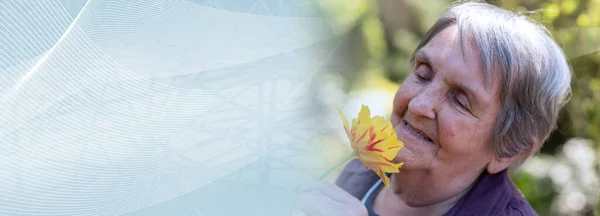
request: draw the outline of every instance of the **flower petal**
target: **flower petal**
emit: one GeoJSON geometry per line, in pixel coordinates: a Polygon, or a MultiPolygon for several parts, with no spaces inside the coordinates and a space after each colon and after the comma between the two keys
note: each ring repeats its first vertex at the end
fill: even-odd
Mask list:
{"type": "Polygon", "coordinates": [[[391,160],[385,158],[381,155],[377,153],[371,152],[359,151],[358,156],[365,166],[366,167],[373,170],[383,170],[390,173],[395,173],[399,172],[398,168],[400,168],[402,164],[395,164],[391,162],[391,160]]]}
{"type": "Polygon", "coordinates": [[[383,117],[378,116],[374,116],[371,122],[372,122],[373,126],[374,126],[374,130],[378,131],[378,133],[382,133],[385,134],[390,135],[393,133],[395,136],[395,130],[394,132],[393,126],[390,121],[385,120],[383,117]]]}
{"type": "Polygon", "coordinates": [[[370,111],[368,107],[363,105],[357,119],[352,119],[352,126],[348,130],[348,121],[342,113],[336,104],[338,112],[344,123],[345,128],[351,143],[352,148],[358,152],[356,155],[367,168],[373,170],[383,181],[386,187],[390,188],[390,181],[386,173],[398,173],[403,163],[393,163],[392,161],[396,156],[400,149],[404,146],[402,142],[398,140],[397,136],[390,121],[385,120],[383,117],[378,116],[370,117],[370,111]]]}
{"type": "Polygon", "coordinates": [[[381,178],[383,182],[387,189],[388,188],[389,190],[390,186],[390,180],[388,176],[382,171],[376,171],[377,175],[381,178]]]}
{"type": "Polygon", "coordinates": [[[393,160],[396,156],[400,149],[403,147],[403,143],[399,141],[395,138],[388,137],[377,144],[376,148],[382,149],[384,151],[381,155],[385,158],[389,160],[393,160]]]}
{"type": "Polygon", "coordinates": [[[368,107],[364,105],[362,105],[362,107],[360,111],[357,119],[357,123],[360,124],[370,124],[371,122],[370,111],[368,107]]]}
{"type": "Polygon", "coordinates": [[[352,140],[351,129],[349,126],[348,120],[347,119],[343,113],[340,108],[337,104],[334,104],[334,105],[337,110],[338,114],[342,120],[344,127],[345,130],[347,135],[348,135],[348,138],[352,140]]]}
{"type": "Polygon", "coordinates": [[[352,140],[352,148],[356,150],[357,149],[363,149],[367,146],[369,145],[369,144],[371,133],[369,129],[370,126],[365,124],[359,124],[353,128],[356,133],[355,134],[354,140],[352,140]]]}

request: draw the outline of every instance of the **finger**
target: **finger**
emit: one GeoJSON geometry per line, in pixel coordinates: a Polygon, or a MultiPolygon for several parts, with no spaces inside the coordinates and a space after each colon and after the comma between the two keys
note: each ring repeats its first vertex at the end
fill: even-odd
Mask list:
{"type": "Polygon", "coordinates": [[[299,197],[297,204],[297,210],[295,215],[320,216],[367,216],[368,214],[366,209],[364,205],[358,201],[354,203],[350,204],[338,201],[334,199],[330,196],[325,195],[322,191],[316,190],[305,192],[299,197]]]}
{"type": "MultiPolygon", "coordinates": [[[[310,200],[310,208],[314,209],[312,213],[317,214],[328,214],[332,215],[336,214],[345,215],[366,215],[368,214],[365,206],[355,197],[351,195],[336,185],[328,182],[312,182],[312,183],[304,185],[301,193],[304,198],[310,200]]],[[[306,205],[308,202],[304,202],[306,205]]]]}
{"type": "Polygon", "coordinates": [[[331,183],[325,182],[314,182],[309,185],[305,185],[302,192],[318,191],[325,196],[331,197],[333,199],[340,202],[348,204],[353,205],[363,204],[358,199],[345,191],[336,185],[331,183]]]}
{"type": "Polygon", "coordinates": [[[302,192],[298,198],[296,206],[297,208],[296,215],[322,216],[329,215],[342,215],[339,210],[340,210],[341,206],[346,205],[334,200],[330,197],[323,194],[317,190],[302,192]]]}

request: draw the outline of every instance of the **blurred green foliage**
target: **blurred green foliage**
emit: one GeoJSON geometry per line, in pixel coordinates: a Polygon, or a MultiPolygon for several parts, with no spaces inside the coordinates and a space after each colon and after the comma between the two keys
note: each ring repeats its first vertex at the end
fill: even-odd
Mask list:
{"type": "MultiPolygon", "coordinates": [[[[409,73],[408,61],[410,55],[426,32],[443,12],[455,2],[450,0],[422,0],[418,1],[384,0],[321,0],[320,3],[326,11],[331,13],[332,22],[344,41],[344,58],[353,65],[343,71],[333,71],[342,75],[349,83],[346,90],[361,88],[360,83],[367,76],[380,76],[399,84],[409,73]]],[[[540,153],[551,155],[570,137],[581,137],[591,140],[598,156],[600,153],[600,53],[600,0],[490,0],[489,3],[517,12],[546,26],[567,56],[574,71],[574,79],[572,83],[572,96],[570,102],[566,104],[559,118],[558,128],[544,145],[540,153]]],[[[556,193],[548,179],[537,179],[525,173],[513,174],[514,181],[541,216],[550,214],[549,210],[556,193]]]]}
{"type": "Polygon", "coordinates": [[[558,192],[548,189],[553,187],[551,180],[547,178],[538,179],[531,175],[527,173],[519,173],[519,176],[513,176],[514,183],[521,191],[525,195],[532,207],[536,210],[539,215],[550,215],[550,207],[554,198],[558,192]]]}

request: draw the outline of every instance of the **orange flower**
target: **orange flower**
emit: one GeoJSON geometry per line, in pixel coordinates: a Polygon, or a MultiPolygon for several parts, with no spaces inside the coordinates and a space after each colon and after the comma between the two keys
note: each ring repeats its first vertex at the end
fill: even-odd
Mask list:
{"type": "Polygon", "coordinates": [[[345,130],[351,142],[351,146],[355,151],[356,155],[366,168],[373,170],[383,181],[387,188],[390,188],[389,177],[384,173],[398,173],[403,163],[396,164],[391,162],[395,157],[401,148],[404,146],[402,142],[398,140],[396,134],[390,121],[386,120],[382,117],[378,116],[370,117],[370,111],[368,107],[363,105],[357,119],[353,119],[350,127],[347,119],[341,111],[339,106],[335,105],[343,122],[345,130]]]}

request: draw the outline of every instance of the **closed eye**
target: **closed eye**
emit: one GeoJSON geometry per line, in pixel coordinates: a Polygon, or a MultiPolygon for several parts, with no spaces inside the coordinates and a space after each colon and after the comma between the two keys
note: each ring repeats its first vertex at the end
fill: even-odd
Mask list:
{"type": "Polygon", "coordinates": [[[432,78],[432,73],[431,68],[426,64],[422,63],[418,65],[414,72],[419,81],[423,82],[428,81],[430,81],[432,78]]]}
{"type": "Polygon", "coordinates": [[[467,100],[464,95],[460,95],[459,93],[455,93],[454,95],[453,93],[453,99],[456,104],[462,109],[470,113],[471,111],[468,102],[465,100],[467,100]]]}

